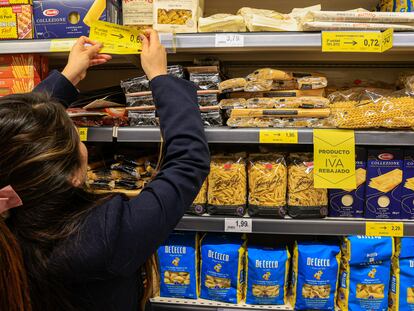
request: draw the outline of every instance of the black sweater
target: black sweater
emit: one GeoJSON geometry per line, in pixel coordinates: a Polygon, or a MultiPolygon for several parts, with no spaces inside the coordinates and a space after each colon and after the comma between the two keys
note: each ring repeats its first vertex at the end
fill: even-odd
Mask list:
{"type": "MultiPolygon", "coordinates": [[[[139,302],[143,286],[138,273],[141,267],[173,230],[196,196],[209,170],[209,151],[197,102],[196,87],[188,81],[165,75],[157,77],[151,81],[151,85],[165,143],[165,155],[162,167],[155,179],[135,198],[125,201],[119,196],[94,209],[83,226],[79,236],[68,241],[65,246],[65,258],[59,255],[51,259],[51,264],[62,268],[60,277],[73,296],[73,301],[78,310],[115,311],[140,311],[139,302]]],[[[51,75],[36,88],[35,92],[47,92],[66,105],[75,100],[78,92],[68,80],[55,70],[51,75]]]]}

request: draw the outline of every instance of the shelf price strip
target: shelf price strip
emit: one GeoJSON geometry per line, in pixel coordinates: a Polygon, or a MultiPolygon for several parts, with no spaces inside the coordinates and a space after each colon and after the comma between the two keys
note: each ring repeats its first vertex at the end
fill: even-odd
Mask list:
{"type": "Polygon", "coordinates": [[[369,236],[382,236],[399,237],[403,237],[404,235],[404,223],[402,222],[366,222],[366,235],[369,236]]]}
{"type": "Polygon", "coordinates": [[[77,39],[52,39],[50,42],[50,46],[49,51],[52,52],[70,52],[77,39]]]}
{"type": "Polygon", "coordinates": [[[232,33],[228,34],[216,34],[215,39],[215,47],[244,47],[244,35],[232,33]]]}
{"type": "Polygon", "coordinates": [[[259,143],[266,144],[298,144],[298,130],[268,129],[262,129],[259,133],[259,143]]]}
{"type": "Polygon", "coordinates": [[[375,31],[344,31],[340,32],[332,31],[328,31],[322,32],[322,52],[356,52],[379,53],[385,52],[393,47],[393,29],[389,29],[383,32],[375,31]]]}
{"type": "Polygon", "coordinates": [[[81,141],[86,142],[88,139],[88,128],[78,128],[78,130],[80,138],[81,141]]]}
{"type": "Polygon", "coordinates": [[[224,227],[225,225],[224,232],[243,233],[251,233],[252,231],[252,219],[244,218],[225,218],[224,227]]]}

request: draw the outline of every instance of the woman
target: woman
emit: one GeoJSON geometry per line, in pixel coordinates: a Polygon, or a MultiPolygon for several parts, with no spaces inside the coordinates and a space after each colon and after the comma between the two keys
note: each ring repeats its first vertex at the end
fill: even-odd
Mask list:
{"type": "Polygon", "coordinates": [[[129,201],[120,196],[98,197],[84,190],[87,162],[87,152],[63,106],[53,101],[58,100],[66,105],[76,98],[77,92],[74,86],[83,79],[89,66],[105,63],[111,58],[106,55],[98,55],[101,45],[82,37],[71,51],[68,64],[61,74],[55,71],[35,89],[36,93],[10,96],[0,99],[0,215],[0,261],[0,310],[5,311],[107,310],[134,311],[142,309],[151,286],[144,287],[141,275],[143,266],[149,276],[151,256],[174,228],[197,194],[209,171],[209,152],[197,103],[196,88],[192,83],[167,75],[165,50],[160,43],[156,32],[150,31],[143,37],[142,66],[150,80],[165,142],[164,162],[158,175],[142,192],[139,196],[129,201]],[[55,100],[47,99],[44,93],[48,93],[55,100]],[[3,220],[6,211],[9,216],[3,220]],[[85,43],[92,45],[85,48],[85,43]]]}

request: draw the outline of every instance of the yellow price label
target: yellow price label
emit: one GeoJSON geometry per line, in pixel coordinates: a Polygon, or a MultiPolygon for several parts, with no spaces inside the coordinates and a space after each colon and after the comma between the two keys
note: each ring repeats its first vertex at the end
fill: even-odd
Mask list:
{"type": "Polygon", "coordinates": [[[49,51],[52,52],[70,52],[77,39],[52,39],[50,45],[49,51]]]}
{"type": "Polygon", "coordinates": [[[402,222],[367,222],[366,225],[366,235],[369,236],[382,236],[399,237],[403,237],[404,235],[404,223],[402,222]]]}
{"type": "Polygon", "coordinates": [[[88,139],[88,128],[78,128],[78,132],[79,132],[80,139],[82,142],[86,142],[88,139]]]}
{"type": "Polygon", "coordinates": [[[265,144],[297,144],[298,142],[298,130],[273,129],[267,129],[265,130],[260,130],[259,138],[259,142],[265,144]]]}
{"type": "Polygon", "coordinates": [[[322,52],[361,52],[382,53],[392,48],[393,44],[393,29],[389,29],[383,32],[369,31],[344,31],[340,32],[332,31],[326,31],[322,33],[322,52]]]}
{"type": "Polygon", "coordinates": [[[90,39],[92,40],[101,42],[104,46],[100,53],[117,54],[140,54],[142,50],[142,43],[140,37],[141,31],[133,27],[129,26],[124,26],[101,21],[95,21],[92,25],[90,31],[90,39]]]}

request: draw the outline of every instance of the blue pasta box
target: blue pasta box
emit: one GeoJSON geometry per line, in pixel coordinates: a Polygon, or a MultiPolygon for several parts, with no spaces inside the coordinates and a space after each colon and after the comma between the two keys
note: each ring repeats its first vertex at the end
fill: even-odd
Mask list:
{"type": "Polygon", "coordinates": [[[356,148],[356,182],[357,188],[353,190],[347,189],[333,189],[329,190],[329,199],[330,203],[329,212],[329,217],[345,217],[360,218],[364,216],[365,195],[366,179],[366,162],[367,154],[365,148],[356,148]]]}
{"type": "Polygon", "coordinates": [[[116,0],[72,0],[68,1],[48,0],[34,0],[33,5],[35,24],[35,37],[38,39],[63,38],[76,38],[89,35],[90,26],[96,19],[118,24],[122,22],[122,16],[121,3],[116,0]]]}
{"type": "Polygon", "coordinates": [[[414,219],[414,149],[407,149],[404,155],[403,178],[402,192],[401,207],[401,219],[414,219]]]}
{"type": "Polygon", "coordinates": [[[403,175],[403,151],[400,149],[383,149],[379,150],[368,150],[367,175],[366,200],[365,213],[365,218],[378,219],[399,219],[401,212],[401,198],[403,175]]]}

